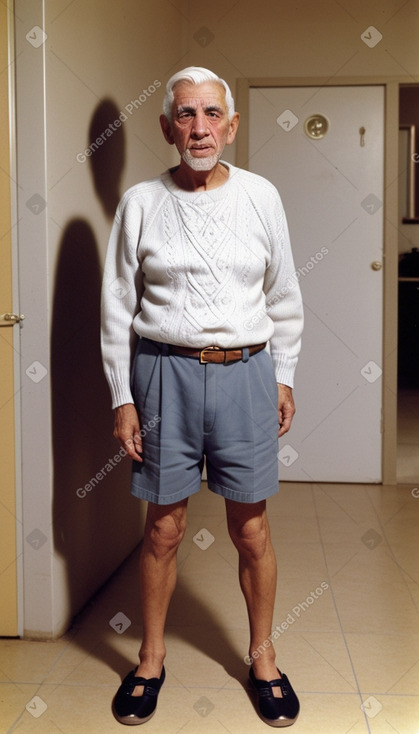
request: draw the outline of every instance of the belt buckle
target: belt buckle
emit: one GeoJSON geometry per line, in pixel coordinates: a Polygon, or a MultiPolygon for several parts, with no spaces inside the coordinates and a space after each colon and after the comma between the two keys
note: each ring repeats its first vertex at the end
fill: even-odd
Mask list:
{"type": "Polygon", "coordinates": [[[215,346],[210,346],[201,350],[199,356],[199,360],[200,364],[206,364],[210,362],[210,360],[205,359],[204,353],[206,352],[217,351],[224,351],[221,347],[215,346]]]}

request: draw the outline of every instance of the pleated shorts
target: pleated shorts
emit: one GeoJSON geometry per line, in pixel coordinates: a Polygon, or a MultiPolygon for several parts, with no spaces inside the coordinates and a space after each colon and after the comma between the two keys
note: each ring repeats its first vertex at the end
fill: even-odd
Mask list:
{"type": "Polygon", "coordinates": [[[271,358],[266,350],[239,361],[227,364],[202,364],[195,358],[171,354],[168,345],[142,338],[138,342],[132,369],[132,392],[140,420],[143,449],[143,463],[133,462],[131,491],[136,497],[161,505],[168,505],[184,499],[199,491],[205,456],[208,485],[210,490],[228,499],[246,503],[256,503],[278,492],[278,436],[277,387],[271,358]]]}

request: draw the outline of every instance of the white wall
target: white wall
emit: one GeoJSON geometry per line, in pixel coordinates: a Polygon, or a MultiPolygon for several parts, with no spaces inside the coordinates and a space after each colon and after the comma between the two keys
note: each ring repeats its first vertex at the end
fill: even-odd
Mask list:
{"type": "Polygon", "coordinates": [[[211,14],[204,4],[186,0],[184,11],[188,26],[188,62],[214,67],[216,71],[232,80],[238,77],[324,76],[326,80],[336,76],[412,76],[412,83],[419,69],[419,54],[417,42],[419,27],[419,9],[415,0],[403,3],[398,0],[368,0],[364,3],[359,0],[324,0],[320,4],[305,0],[292,4],[284,0],[262,0],[256,3],[251,0],[234,1],[214,0],[211,4],[211,14]],[[382,40],[371,49],[361,39],[361,34],[372,25],[382,34],[382,40]]]}
{"type": "MultiPolygon", "coordinates": [[[[23,520],[24,550],[25,601],[24,626],[27,634],[44,638],[62,633],[72,616],[138,541],[141,530],[141,504],[128,495],[129,465],[119,465],[82,499],[75,494],[119,451],[111,436],[112,417],[98,352],[99,296],[101,273],[113,208],[122,191],[139,180],[153,176],[173,162],[173,151],[163,140],[157,124],[165,81],[173,72],[191,63],[211,67],[233,85],[241,77],[299,76],[309,77],[368,76],[415,77],[419,72],[419,14],[416,2],[372,2],[327,0],[321,4],[303,0],[296,5],[282,0],[214,0],[210,5],[183,0],[122,0],[113,4],[95,0],[16,0],[19,208],[20,306],[27,316],[22,333],[23,487],[23,520]],[[108,140],[101,154],[80,163],[75,157],[89,146],[89,131],[93,120],[96,136],[107,129],[109,117],[124,111],[128,118],[108,140]],[[162,85],[129,114],[125,108],[158,79],[162,85]],[[384,37],[371,49],[359,37],[372,24],[384,37]],[[26,37],[35,25],[45,30],[47,38],[37,49],[26,37]],[[38,361],[48,373],[36,383],[25,371],[38,361]],[[48,205],[36,214],[26,204],[37,193],[48,205]]],[[[227,152],[225,158],[234,162],[234,148],[227,152]]]]}
{"type": "MultiPolygon", "coordinates": [[[[341,77],[378,77],[415,82],[419,74],[419,6],[415,0],[403,3],[398,0],[342,0],[323,0],[320,4],[309,0],[293,3],[282,0],[244,0],[236,1],[212,0],[210,15],[205,4],[186,0],[183,9],[187,31],[187,63],[207,66],[223,77],[234,87],[236,79],[245,78],[314,77],[330,82],[341,77]],[[360,38],[371,25],[383,36],[372,49],[360,38]]],[[[398,222],[394,220],[393,225],[398,227],[398,222]]]]}
{"type": "Polygon", "coordinates": [[[171,163],[172,153],[159,133],[158,122],[163,93],[163,83],[182,55],[180,37],[173,29],[180,26],[180,13],[164,0],[148,3],[123,0],[119,3],[16,0],[17,87],[18,227],[20,306],[26,315],[22,335],[22,408],[24,595],[24,635],[43,639],[63,633],[74,615],[141,540],[144,505],[129,494],[130,461],[119,462],[119,447],[111,435],[113,418],[108,388],[103,376],[99,347],[99,302],[103,263],[115,205],[125,189],[137,181],[157,174],[171,163]],[[94,158],[83,154],[91,141],[89,137],[102,135],[117,118],[122,121],[94,158]],[[129,106],[140,96],[141,105],[129,106]]]}

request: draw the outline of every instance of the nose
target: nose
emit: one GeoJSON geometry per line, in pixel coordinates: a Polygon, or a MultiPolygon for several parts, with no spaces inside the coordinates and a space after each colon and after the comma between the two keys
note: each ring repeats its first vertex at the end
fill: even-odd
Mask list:
{"type": "Polygon", "coordinates": [[[195,139],[200,139],[206,136],[209,132],[208,127],[208,122],[205,113],[202,109],[198,109],[195,114],[192,127],[191,134],[195,139]]]}

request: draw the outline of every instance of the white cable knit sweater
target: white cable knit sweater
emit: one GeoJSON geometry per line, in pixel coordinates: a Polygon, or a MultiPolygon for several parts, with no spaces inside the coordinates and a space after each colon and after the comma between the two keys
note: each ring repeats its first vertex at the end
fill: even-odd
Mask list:
{"type": "Polygon", "coordinates": [[[130,388],[130,369],[137,335],[166,343],[199,348],[212,345],[228,348],[247,346],[269,341],[277,382],[293,387],[293,376],[299,353],[303,319],[301,295],[294,267],[285,215],[278,192],[272,184],[262,177],[223,163],[229,170],[229,178],[221,187],[203,192],[189,192],[176,186],[169,171],[154,179],[135,185],[124,194],[116,212],[107,252],[102,291],[102,350],[105,373],[111,390],[113,407],[133,401],[130,388]]]}

